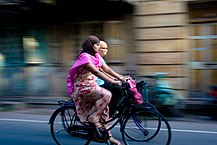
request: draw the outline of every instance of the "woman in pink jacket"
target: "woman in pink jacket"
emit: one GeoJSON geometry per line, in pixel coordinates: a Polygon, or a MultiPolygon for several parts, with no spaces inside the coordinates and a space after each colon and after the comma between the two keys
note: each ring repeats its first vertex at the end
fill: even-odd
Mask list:
{"type": "MultiPolygon", "coordinates": [[[[109,109],[108,105],[112,97],[111,92],[101,87],[97,83],[97,76],[105,81],[120,85],[122,84],[122,81],[125,81],[125,77],[119,74],[114,71],[104,63],[102,57],[98,53],[100,46],[100,41],[98,37],[91,35],[86,38],[86,39],[82,44],[82,52],[78,55],[77,59],[72,67],[70,68],[69,73],[67,80],[67,84],[68,88],[67,94],[71,96],[75,103],[77,112],[79,117],[82,122],[86,122],[86,121],[94,123],[98,129],[102,131],[109,126],[107,125],[103,126],[101,122],[109,119],[109,109]],[[104,74],[98,69],[100,69],[117,79],[112,79],[104,74]]],[[[111,132],[109,132],[110,136],[109,141],[114,144],[121,145],[120,141],[115,139],[111,136],[111,132]]]]}

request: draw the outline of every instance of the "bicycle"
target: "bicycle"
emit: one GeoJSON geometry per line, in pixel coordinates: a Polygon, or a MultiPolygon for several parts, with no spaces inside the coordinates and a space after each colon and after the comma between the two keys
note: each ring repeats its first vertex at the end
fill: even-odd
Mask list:
{"type": "Polygon", "coordinates": [[[130,92],[128,83],[123,83],[123,94],[119,102],[116,113],[107,121],[102,124],[110,124],[110,127],[103,132],[101,132],[91,123],[84,123],[80,121],[77,115],[75,107],[73,100],[65,101],[61,100],[59,101],[60,107],[54,111],[54,112],[51,116],[49,121],[51,134],[56,144],[61,145],[72,144],[72,140],[74,141],[73,144],[77,144],[77,137],[82,138],[86,141],[85,145],[88,145],[92,141],[100,143],[106,143],[109,145],[108,138],[108,131],[111,131],[119,122],[120,128],[121,136],[125,145],[130,145],[135,142],[138,144],[151,143],[158,143],[168,145],[170,144],[172,135],[170,126],[168,122],[163,115],[159,113],[153,105],[146,101],[141,105],[133,105],[133,97],[130,92]]]}

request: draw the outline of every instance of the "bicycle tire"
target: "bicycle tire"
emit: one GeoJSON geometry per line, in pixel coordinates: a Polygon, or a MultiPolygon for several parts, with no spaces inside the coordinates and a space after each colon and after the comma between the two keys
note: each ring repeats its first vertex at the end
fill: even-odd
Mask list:
{"type": "Polygon", "coordinates": [[[136,104],[136,108],[141,109],[147,109],[152,110],[158,112],[157,108],[152,104],[148,102],[144,102],[144,103],[140,105],[141,104],[137,105],[136,104]]]}
{"type": "Polygon", "coordinates": [[[125,144],[126,145],[132,144],[135,142],[142,144],[145,142],[149,142],[154,144],[155,142],[159,144],[159,143],[163,144],[168,145],[170,144],[172,135],[170,126],[168,122],[163,115],[162,116],[159,112],[149,109],[145,109],[147,110],[142,109],[144,110],[139,110],[134,113],[130,114],[125,120],[123,126],[122,137],[125,144]]]}
{"type": "Polygon", "coordinates": [[[79,144],[82,142],[76,139],[77,137],[72,134],[70,129],[69,128],[79,124],[80,126],[80,122],[76,113],[75,108],[74,106],[65,106],[57,109],[52,115],[50,121],[50,130],[52,137],[56,143],[57,145],[61,145],[78,144],[79,144]],[[77,144],[76,142],[77,140],[77,144]]]}

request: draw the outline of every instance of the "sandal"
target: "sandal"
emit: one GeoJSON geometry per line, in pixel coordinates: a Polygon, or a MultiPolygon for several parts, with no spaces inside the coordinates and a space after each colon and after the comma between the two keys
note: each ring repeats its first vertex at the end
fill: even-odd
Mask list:
{"type": "Polygon", "coordinates": [[[109,139],[110,143],[114,145],[122,145],[120,141],[110,136],[109,139]]]}

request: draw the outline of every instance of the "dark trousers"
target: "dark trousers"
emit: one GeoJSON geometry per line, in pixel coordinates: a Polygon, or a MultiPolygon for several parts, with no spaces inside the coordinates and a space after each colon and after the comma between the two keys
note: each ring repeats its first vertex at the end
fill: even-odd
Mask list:
{"type": "Polygon", "coordinates": [[[100,86],[108,90],[112,93],[112,97],[109,105],[110,110],[109,112],[110,116],[113,115],[116,110],[117,110],[118,104],[121,99],[122,95],[122,90],[120,86],[107,82],[106,82],[102,85],[100,86]]]}

